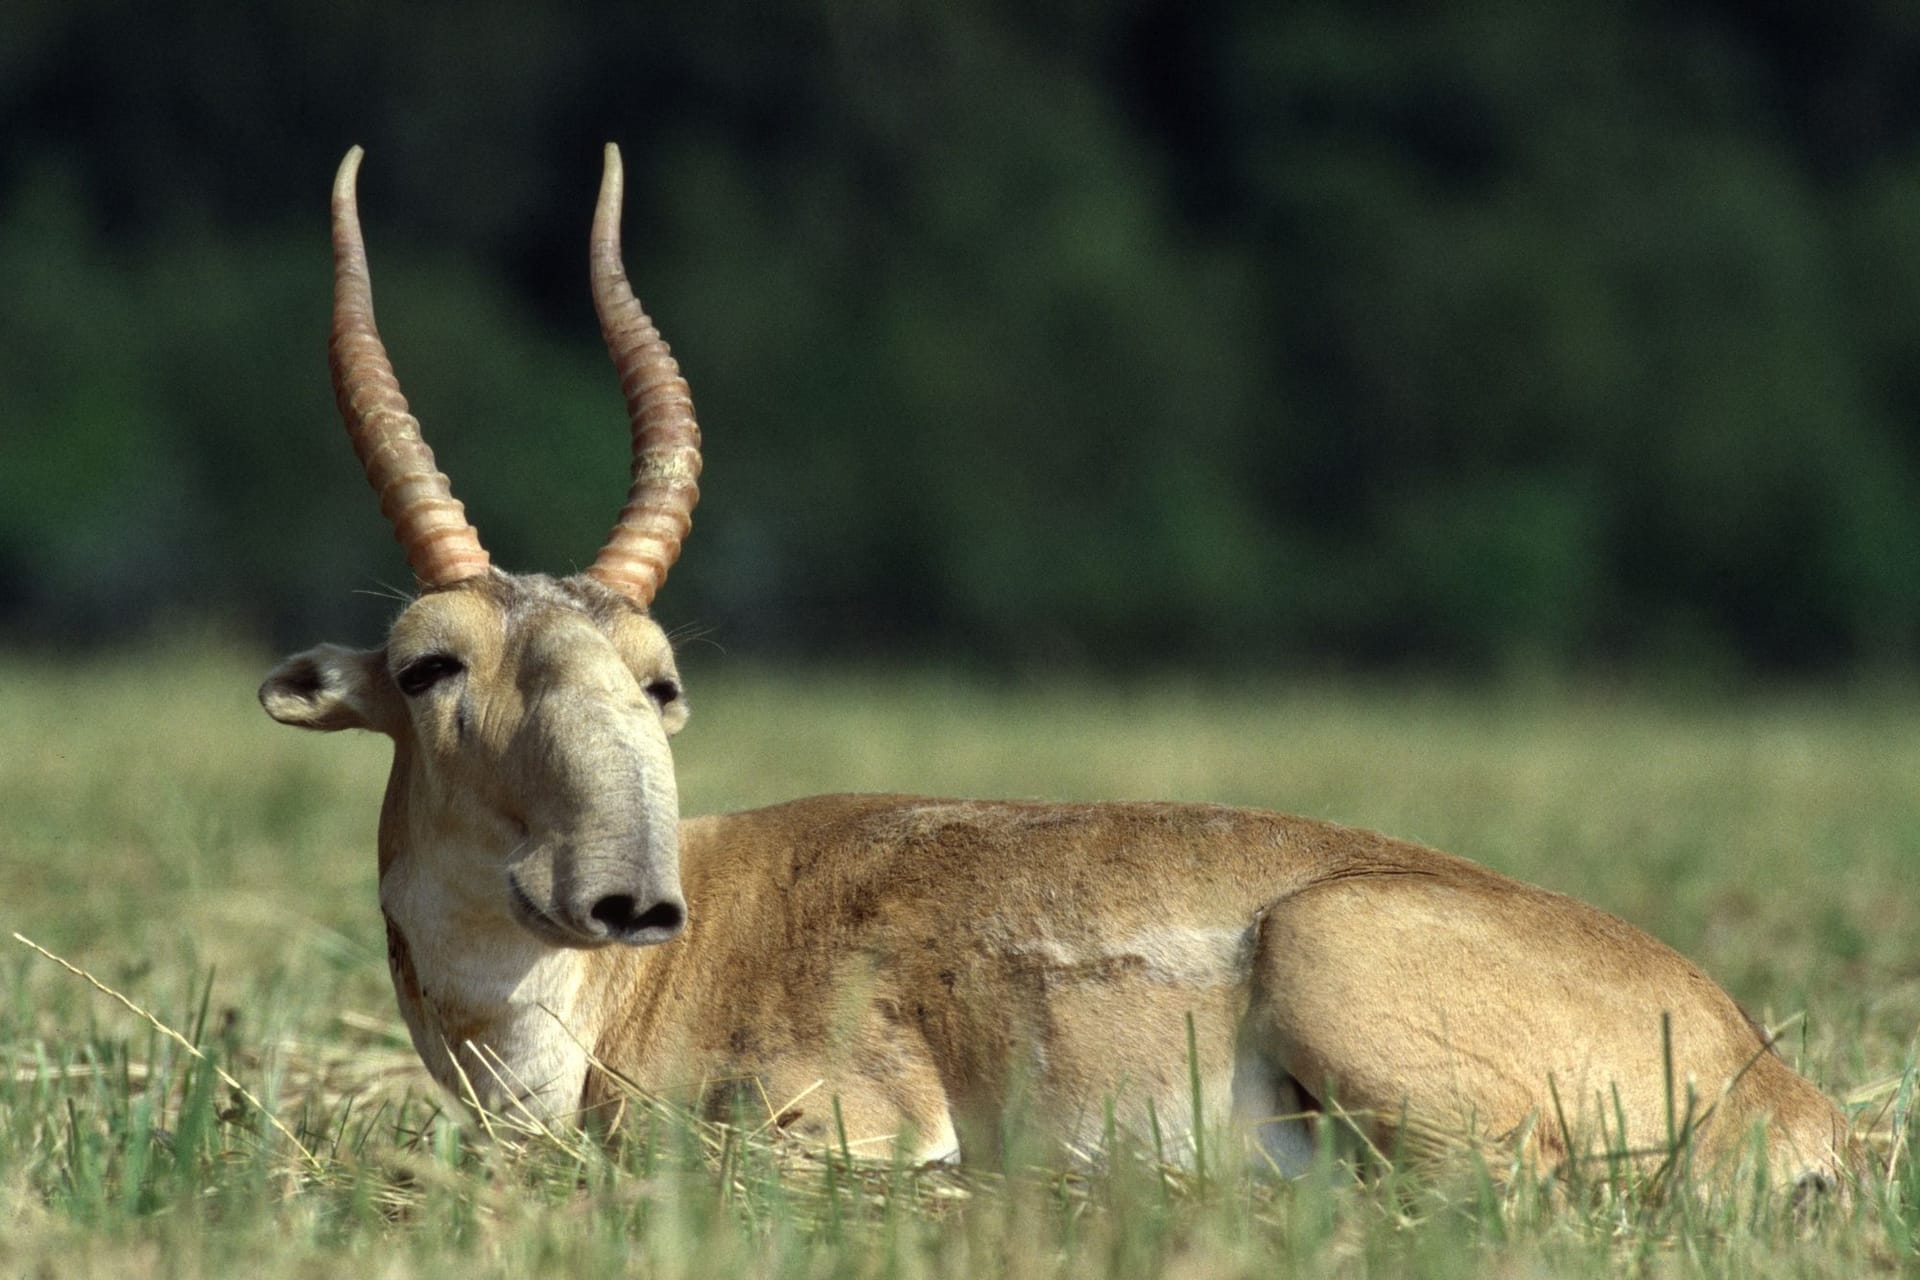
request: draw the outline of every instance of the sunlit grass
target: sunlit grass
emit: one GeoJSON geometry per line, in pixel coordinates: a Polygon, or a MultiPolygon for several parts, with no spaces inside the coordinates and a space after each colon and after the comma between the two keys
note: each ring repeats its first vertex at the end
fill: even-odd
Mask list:
{"type": "Polygon", "coordinates": [[[1439,845],[1611,908],[1690,953],[1783,1037],[1783,1052],[1859,1113],[1898,1162],[1885,1189],[1808,1217],[1769,1202],[1541,1191],[1527,1178],[1322,1174],[1284,1185],[1221,1166],[1203,1183],[1144,1156],[1097,1169],[925,1170],[835,1160],[661,1113],[613,1152],[569,1136],[484,1139],[424,1080],[391,1007],[373,879],[373,831],[387,760],[383,742],[362,734],[323,739],[272,725],[252,702],[265,657],[178,648],[83,664],[0,662],[0,930],[28,934],[127,994],[207,1053],[203,1063],[80,980],[10,941],[0,956],[0,1271],[49,1274],[660,1275],[1247,1275],[1721,1273],[1844,1275],[1919,1262],[1920,1174],[1908,1142],[1920,997],[1920,695],[1787,696],[1679,704],[1586,691],[1510,693],[1283,683],[1215,685],[1172,677],[1069,688],[867,673],[774,673],[695,653],[688,675],[696,715],[677,747],[688,812],[746,806],[825,789],[1060,798],[1164,797],[1255,804],[1334,818],[1439,845]],[[260,1098],[313,1155],[309,1161],[217,1076],[215,1064],[260,1098]]]}

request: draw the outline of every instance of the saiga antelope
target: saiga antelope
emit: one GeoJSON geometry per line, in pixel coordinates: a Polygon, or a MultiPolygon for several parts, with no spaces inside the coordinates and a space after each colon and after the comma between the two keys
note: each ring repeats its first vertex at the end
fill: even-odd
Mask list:
{"type": "Polygon", "coordinates": [[[590,1115],[630,1083],[724,1113],[744,1096],[789,1109],[781,1122],[800,1135],[827,1136],[836,1099],[851,1141],[904,1141],[912,1158],[992,1155],[1012,1096],[1052,1135],[1084,1149],[1155,1122],[1186,1140],[1197,1067],[1203,1124],[1239,1128],[1287,1170],[1311,1157],[1315,1118],[1337,1106],[1384,1152],[1427,1134],[1468,1133],[1517,1141],[1548,1167],[1582,1134],[1641,1151],[1661,1149],[1680,1107],[1696,1167],[1726,1168],[1759,1149],[1774,1180],[1839,1179],[1850,1162],[1845,1120],[1713,981],[1665,945],[1605,912],[1427,848],[1302,817],[1181,803],[1045,804],[832,794],[747,812],[681,819],[669,742],[689,713],[669,641],[647,610],[680,549],[697,496],[700,436],[679,369],[627,284],[619,242],[623,170],[610,144],[590,239],[591,291],[632,420],[632,488],[608,542],[585,573],[562,579],[496,570],[411,417],[376,329],[356,201],[357,147],[340,166],[333,193],[332,378],[349,435],[422,588],[375,650],[322,645],[277,666],[259,693],[273,719],[310,729],[376,729],[395,744],[379,829],[379,886],[399,1007],[432,1076],[490,1111],[554,1120],[590,1115]]]}

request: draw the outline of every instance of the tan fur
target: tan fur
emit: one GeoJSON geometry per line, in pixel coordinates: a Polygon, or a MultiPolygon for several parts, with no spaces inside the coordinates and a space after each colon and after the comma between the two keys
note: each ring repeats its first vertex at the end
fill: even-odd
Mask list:
{"type": "Polygon", "coordinates": [[[1843,1117],[1819,1091],[1781,1062],[1726,993],[1671,949],[1606,913],[1430,849],[1326,823],[1256,811],[1172,804],[1049,805],[829,795],[762,810],[679,821],[666,738],[686,719],[668,642],[650,617],[593,582],[489,574],[413,603],[378,652],[323,647],[284,662],[261,690],[268,712],[289,724],[384,731],[397,748],[381,820],[381,894],[399,1003],[423,1058],[439,1080],[492,1109],[551,1117],[600,1112],[618,1090],[588,1062],[709,1111],[827,1138],[837,1096],[851,1140],[877,1153],[899,1139],[918,1157],[993,1154],[1008,1120],[1083,1150],[1097,1146],[1108,1123],[1140,1136],[1155,1122],[1179,1145],[1193,1120],[1187,1026],[1191,1017],[1206,1123],[1239,1126],[1287,1166],[1309,1151],[1313,1120],[1273,1120],[1300,1107],[1346,1113],[1381,1151],[1424,1151],[1441,1134],[1517,1142],[1548,1163],[1622,1144],[1660,1159],[1673,1115],[1693,1135],[1696,1168],[1732,1170],[1760,1139],[1773,1178],[1840,1178],[1850,1159],[1843,1117]],[[676,905],[684,894],[686,929],[664,946],[621,946],[594,922],[607,895],[676,905]],[[436,652],[458,660],[461,673],[409,697],[394,682],[410,662],[436,652]]]}

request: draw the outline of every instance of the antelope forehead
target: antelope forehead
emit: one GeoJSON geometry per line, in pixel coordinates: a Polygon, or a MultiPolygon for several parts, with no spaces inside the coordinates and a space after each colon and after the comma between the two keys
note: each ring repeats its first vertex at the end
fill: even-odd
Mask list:
{"type": "Polygon", "coordinates": [[[578,615],[611,636],[626,623],[635,622],[658,630],[646,610],[625,596],[584,575],[558,578],[543,574],[499,574],[485,588],[502,609],[509,627],[524,625],[546,615],[578,615]]]}
{"type": "Polygon", "coordinates": [[[606,706],[610,697],[616,705],[639,696],[639,678],[619,645],[588,619],[553,617],[522,636],[516,657],[517,680],[529,704],[538,704],[565,715],[606,706]]]}
{"type": "Polygon", "coordinates": [[[488,649],[497,651],[505,632],[502,612],[486,593],[470,589],[452,589],[426,594],[409,605],[392,626],[387,643],[390,665],[397,669],[418,658],[434,652],[446,652],[476,665],[484,663],[488,649]]]}
{"type": "Polygon", "coordinates": [[[448,587],[428,590],[410,603],[394,628],[476,630],[500,636],[540,626],[545,619],[558,616],[579,617],[604,632],[611,632],[618,623],[630,619],[651,623],[645,611],[615,592],[585,578],[557,579],[541,573],[513,574],[495,570],[448,587]]]}
{"type": "MultiPolygon", "coordinates": [[[[514,595],[506,611],[505,628],[509,643],[521,651],[523,664],[564,672],[574,670],[589,674],[603,663],[613,663],[626,671],[657,670],[673,675],[672,651],[663,631],[648,614],[596,583],[579,579],[554,580],[537,574],[511,580],[514,595]]],[[[624,676],[617,679],[623,687],[627,682],[624,676]]]]}

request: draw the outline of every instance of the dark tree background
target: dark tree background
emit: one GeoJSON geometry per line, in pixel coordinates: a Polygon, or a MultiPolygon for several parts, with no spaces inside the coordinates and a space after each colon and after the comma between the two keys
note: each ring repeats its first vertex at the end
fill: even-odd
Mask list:
{"type": "Polygon", "coordinates": [[[565,572],[592,556],[625,491],[625,423],[586,299],[585,234],[604,139],[627,152],[629,268],[691,377],[707,435],[706,501],[659,611],[742,652],[924,657],[1017,667],[1204,665],[1590,671],[1667,664],[1823,674],[1911,665],[1920,648],[1920,8],[1902,0],[1753,3],[1282,4],[1267,0],[586,5],[8,1],[0,32],[0,635],[30,645],[109,641],[195,616],[280,644],[373,636],[405,571],[334,422],[324,366],[329,178],[350,142],[369,147],[361,190],[383,327],[415,409],[499,563],[565,572]]]}

